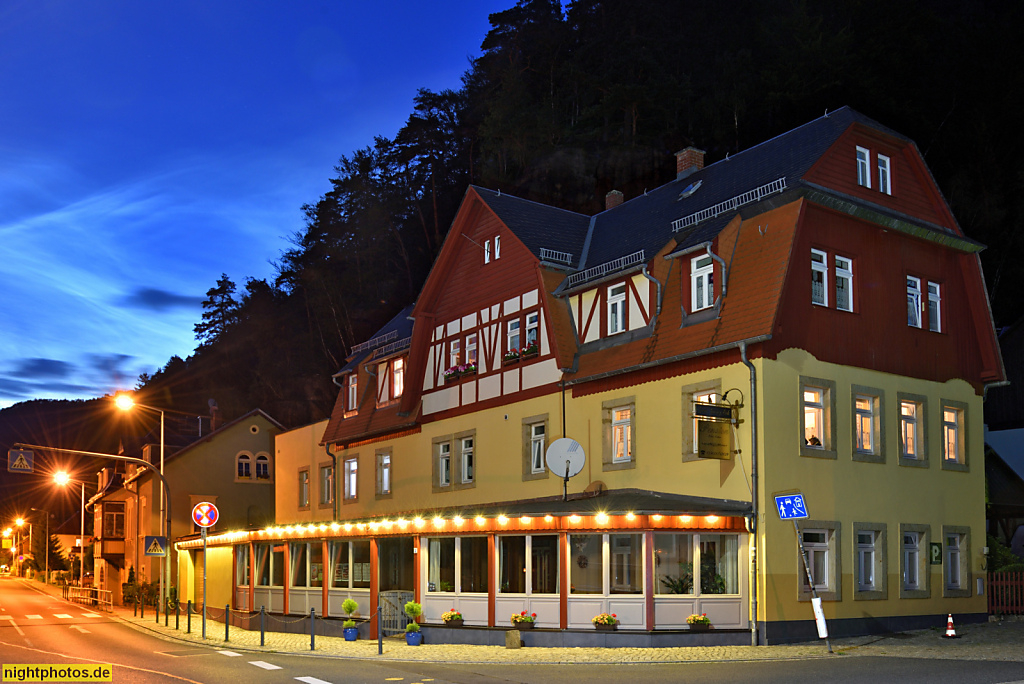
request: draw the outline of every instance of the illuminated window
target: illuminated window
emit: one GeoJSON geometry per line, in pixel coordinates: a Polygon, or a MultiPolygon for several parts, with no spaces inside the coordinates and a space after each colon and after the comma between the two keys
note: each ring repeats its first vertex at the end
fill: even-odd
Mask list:
{"type": "Polygon", "coordinates": [[[478,360],[478,336],[476,333],[468,335],[466,339],[466,363],[469,364],[476,365],[478,360]]]}
{"type": "Polygon", "coordinates": [[[334,498],[334,469],[333,465],[325,465],[320,467],[319,472],[319,501],[320,505],[325,506],[333,504],[334,498]]]}
{"type": "Polygon", "coordinates": [[[822,440],[823,434],[825,409],[824,408],[824,389],[808,387],[804,389],[803,395],[804,413],[804,436],[805,442],[809,447],[824,448],[822,440]]]}
{"type": "Polygon", "coordinates": [[[919,436],[920,432],[918,416],[920,407],[917,403],[910,401],[900,401],[902,452],[903,458],[914,459],[919,458],[920,454],[919,436]]]}
{"type": "Polygon", "coordinates": [[[386,496],[391,494],[391,456],[390,452],[378,452],[376,455],[377,464],[376,483],[376,492],[378,496],[386,496]]]}
{"type": "Polygon", "coordinates": [[[856,395],[854,400],[855,404],[855,450],[867,453],[875,453],[876,448],[875,439],[876,416],[875,411],[875,397],[860,395],[856,395]]]}
{"type": "Polygon", "coordinates": [[[357,378],[356,372],[352,372],[347,379],[347,401],[346,408],[349,413],[357,411],[358,407],[357,378]]]}
{"type": "Polygon", "coordinates": [[[460,351],[460,339],[452,339],[449,344],[449,367],[457,367],[460,363],[461,354],[460,351]]]}
{"type": "Polygon", "coordinates": [[[404,373],[405,367],[404,358],[398,358],[393,361],[392,378],[392,397],[395,398],[401,397],[404,391],[404,373]]]}
{"type": "Polygon", "coordinates": [[[298,506],[301,508],[305,508],[309,506],[309,474],[308,470],[303,470],[298,473],[298,506]]]}
{"type": "Polygon", "coordinates": [[[943,456],[944,464],[965,464],[963,433],[964,415],[964,409],[946,405],[948,406],[943,406],[943,456]]]}
{"type": "Polygon", "coordinates": [[[632,460],[631,415],[631,410],[628,408],[618,409],[612,411],[612,419],[613,462],[620,462],[632,460]]]}

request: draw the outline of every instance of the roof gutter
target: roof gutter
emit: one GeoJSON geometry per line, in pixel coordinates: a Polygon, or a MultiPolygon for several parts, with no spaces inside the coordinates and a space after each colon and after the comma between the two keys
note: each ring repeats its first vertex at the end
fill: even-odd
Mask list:
{"type": "Polygon", "coordinates": [[[573,380],[566,383],[570,386],[630,373],[675,362],[740,348],[744,344],[749,345],[762,343],[771,339],[772,334],[766,334],[735,342],[728,343],[673,356],[628,367],[573,380]]]}

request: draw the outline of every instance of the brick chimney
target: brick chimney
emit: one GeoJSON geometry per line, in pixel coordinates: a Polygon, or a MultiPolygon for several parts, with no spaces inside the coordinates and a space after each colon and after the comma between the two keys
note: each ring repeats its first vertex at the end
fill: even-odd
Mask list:
{"type": "Polygon", "coordinates": [[[617,190],[612,190],[606,194],[605,203],[605,209],[609,210],[622,204],[624,200],[624,196],[622,192],[617,190]]]}
{"type": "Polygon", "coordinates": [[[703,169],[705,151],[691,146],[676,152],[677,168],[677,180],[684,178],[697,171],[703,169]]]}

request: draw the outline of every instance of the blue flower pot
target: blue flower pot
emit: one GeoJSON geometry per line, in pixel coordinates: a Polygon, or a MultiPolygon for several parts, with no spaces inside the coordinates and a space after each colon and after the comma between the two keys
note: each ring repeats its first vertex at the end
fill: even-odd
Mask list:
{"type": "Polygon", "coordinates": [[[418,646],[422,644],[423,634],[419,631],[414,632],[406,632],[406,639],[407,645],[414,646],[418,646]]]}
{"type": "Polygon", "coordinates": [[[358,627],[352,627],[350,628],[343,628],[344,637],[346,641],[356,641],[358,637],[358,627]]]}

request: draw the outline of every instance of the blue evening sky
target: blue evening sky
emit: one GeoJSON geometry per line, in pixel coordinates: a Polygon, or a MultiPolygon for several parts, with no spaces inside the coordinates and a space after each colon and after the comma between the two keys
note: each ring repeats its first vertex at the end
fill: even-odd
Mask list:
{"type": "Polygon", "coordinates": [[[300,207],[325,193],[339,157],[371,144],[374,135],[394,136],[410,114],[417,88],[455,89],[488,30],[487,14],[512,7],[514,0],[356,1],[150,0],[4,0],[0,5],[0,407],[35,398],[90,398],[133,387],[140,373],[157,371],[173,355],[187,357],[195,347],[192,326],[201,319],[201,301],[223,271],[242,288],[246,277],[268,278],[289,237],[304,226],[300,207]]]}

